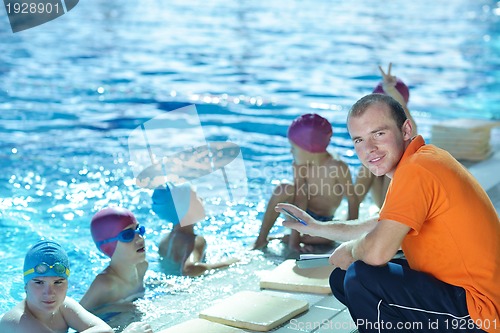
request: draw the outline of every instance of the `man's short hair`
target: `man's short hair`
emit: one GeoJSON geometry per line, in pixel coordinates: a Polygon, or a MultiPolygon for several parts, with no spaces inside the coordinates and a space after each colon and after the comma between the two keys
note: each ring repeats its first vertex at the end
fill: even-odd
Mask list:
{"type": "Polygon", "coordinates": [[[406,120],[408,119],[404,110],[401,104],[391,97],[387,95],[375,93],[367,95],[358,100],[351,108],[349,112],[347,117],[347,121],[352,117],[358,117],[364,114],[368,107],[378,103],[386,104],[389,108],[391,112],[392,117],[395,121],[398,127],[401,128],[406,120]]]}

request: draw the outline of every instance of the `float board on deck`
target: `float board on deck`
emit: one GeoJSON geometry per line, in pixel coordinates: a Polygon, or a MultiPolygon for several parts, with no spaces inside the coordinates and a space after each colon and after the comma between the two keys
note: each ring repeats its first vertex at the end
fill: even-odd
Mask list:
{"type": "Polygon", "coordinates": [[[282,324],[301,313],[307,311],[309,307],[308,302],[294,299],[269,295],[261,292],[248,291],[244,291],[233,295],[217,303],[211,307],[200,312],[199,317],[205,319],[222,324],[255,331],[266,332],[282,324]]]}
{"type": "Polygon", "coordinates": [[[321,294],[330,294],[331,290],[329,284],[329,277],[334,267],[329,265],[321,267],[305,269],[301,269],[297,267],[294,260],[290,259],[285,261],[267,274],[260,280],[260,288],[265,289],[272,289],[297,292],[301,292],[321,294]]]}

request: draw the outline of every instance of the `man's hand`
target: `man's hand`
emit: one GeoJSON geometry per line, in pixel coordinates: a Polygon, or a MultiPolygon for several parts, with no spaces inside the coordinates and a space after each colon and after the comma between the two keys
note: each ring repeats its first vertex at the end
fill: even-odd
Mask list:
{"type": "Polygon", "coordinates": [[[292,219],[288,219],[283,222],[283,226],[296,230],[300,233],[307,234],[315,236],[322,236],[318,234],[319,229],[317,231],[319,225],[312,217],[301,209],[295,206],[295,205],[283,203],[278,203],[275,208],[275,211],[281,213],[283,212],[283,208],[289,211],[294,215],[299,218],[303,220],[307,225],[298,222],[292,219]]]}
{"type": "Polygon", "coordinates": [[[347,270],[347,269],[355,260],[352,255],[352,249],[355,241],[349,241],[343,243],[338,247],[334,251],[331,255],[329,259],[330,264],[343,270],[347,270]]]}

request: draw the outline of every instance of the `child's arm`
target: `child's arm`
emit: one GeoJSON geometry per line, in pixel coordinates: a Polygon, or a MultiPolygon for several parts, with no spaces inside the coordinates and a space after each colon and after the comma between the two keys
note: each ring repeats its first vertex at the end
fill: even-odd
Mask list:
{"type": "MultiPolygon", "coordinates": [[[[301,172],[300,168],[307,168],[307,165],[296,165],[294,162],[292,165],[293,169],[294,179],[294,185],[295,191],[293,203],[296,206],[305,211],[307,210],[307,205],[308,201],[307,194],[307,182],[305,177],[303,177],[304,172],[301,172]]],[[[288,244],[289,248],[296,250],[300,250],[300,233],[297,231],[292,229],[289,240],[288,244]]]]}
{"type": "Polygon", "coordinates": [[[359,210],[359,205],[360,203],[354,187],[351,174],[348,166],[344,162],[340,162],[340,166],[341,170],[340,175],[340,181],[344,189],[344,195],[347,199],[348,203],[348,215],[347,220],[353,220],[358,218],[359,210]]]}
{"type": "Polygon", "coordinates": [[[404,110],[407,117],[410,121],[412,126],[412,136],[417,135],[417,126],[411,114],[403,97],[400,92],[395,88],[397,81],[396,77],[391,74],[392,63],[389,64],[387,75],[379,65],[379,69],[383,78],[383,82],[382,83],[384,92],[393,98],[397,101],[402,105],[404,110]]]}
{"type": "Polygon", "coordinates": [[[67,296],[61,309],[62,314],[68,326],[73,329],[81,333],[114,333],[113,329],[102,320],[96,316],[86,310],[78,302],[67,296]]]}
{"type": "Polygon", "coordinates": [[[354,186],[354,191],[358,198],[357,203],[359,209],[359,206],[366,196],[372,186],[375,177],[368,168],[363,165],[362,164],[358,170],[358,173],[356,178],[356,182],[354,186]]]}
{"type": "Polygon", "coordinates": [[[189,276],[199,276],[203,274],[208,270],[223,268],[227,267],[239,261],[240,259],[232,258],[222,261],[215,263],[205,263],[201,262],[204,256],[205,250],[207,246],[206,241],[204,237],[199,235],[195,237],[195,242],[193,250],[184,264],[183,269],[183,274],[189,276]]]}

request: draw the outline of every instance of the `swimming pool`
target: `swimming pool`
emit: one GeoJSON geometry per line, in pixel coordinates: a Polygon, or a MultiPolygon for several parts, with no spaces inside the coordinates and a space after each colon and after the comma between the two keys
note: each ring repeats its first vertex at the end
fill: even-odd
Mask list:
{"type": "Polygon", "coordinates": [[[213,299],[243,289],[257,289],[259,271],[273,267],[276,261],[258,254],[245,252],[255,238],[266,202],[276,181],[290,177],[291,158],[285,132],[291,120],[304,112],[318,112],[334,123],[334,149],[354,168],[358,165],[343,124],[348,107],[363,94],[370,92],[379,79],[377,65],[394,62],[393,71],[410,85],[411,92],[409,108],[415,116],[422,134],[428,138],[430,124],[441,119],[464,116],[487,119],[500,119],[499,6],[496,2],[464,0],[442,3],[421,0],[417,3],[361,1],[355,7],[351,2],[318,0],[312,3],[297,1],[190,1],[188,5],[181,1],[130,1],[119,3],[98,0],[81,2],[69,13],[48,24],[13,35],[5,17],[0,20],[0,139],[2,162],[0,189],[0,227],[4,234],[0,247],[3,281],[0,285],[0,313],[5,312],[24,296],[20,269],[26,249],[42,235],[62,241],[69,253],[73,268],[69,294],[78,299],[106,262],[91,242],[88,227],[91,216],[98,209],[109,204],[118,204],[131,209],[146,226],[148,258],[151,264],[148,294],[139,305],[159,329],[193,316],[213,299]],[[186,104],[196,104],[207,140],[232,141],[241,147],[248,179],[249,192],[246,199],[200,225],[210,245],[208,256],[210,260],[237,254],[244,256],[243,264],[199,279],[167,278],[159,273],[156,248],[160,236],[170,229],[150,213],[150,192],[136,187],[128,161],[127,138],[132,130],[149,119],[186,104]]]}

